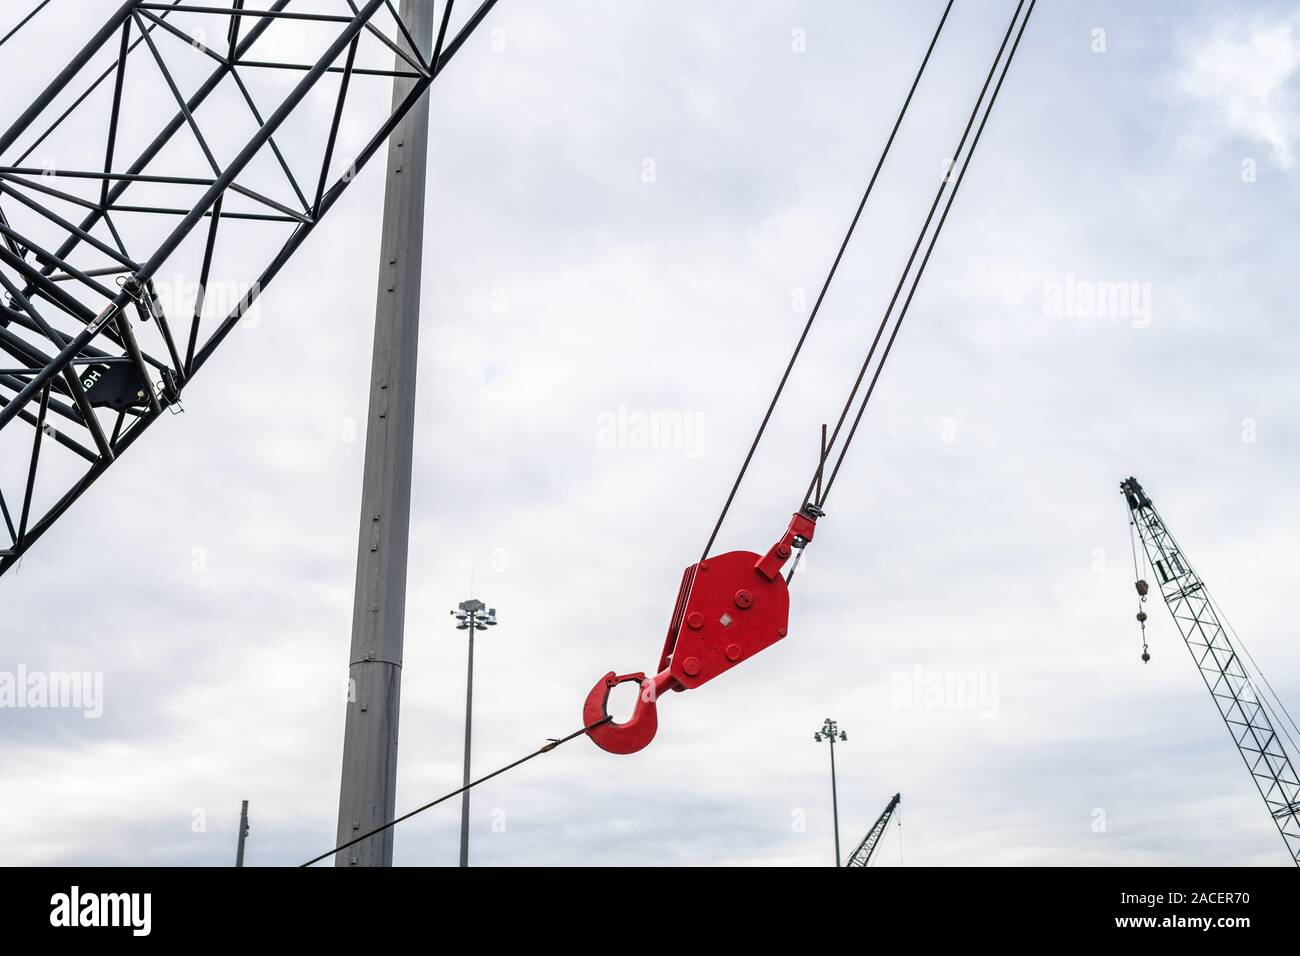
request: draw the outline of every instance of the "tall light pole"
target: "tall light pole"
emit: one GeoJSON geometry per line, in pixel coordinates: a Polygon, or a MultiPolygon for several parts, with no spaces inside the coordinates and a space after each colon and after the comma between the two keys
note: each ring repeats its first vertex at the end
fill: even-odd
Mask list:
{"type": "Polygon", "coordinates": [[[838,730],[837,723],[828,717],[825,720],[822,729],[814,734],[814,740],[820,743],[824,738],[828,740],[830,745],[831,774],[835,851],[835,867],[841,866],[840,844],[838,826],[838,810],[837,799],[834,750],[837,737],[841,741],[847,741],[846,733],[838,730]]]}
{"type": "MultiPolygon", "coordinates": [[[[463,785],[468,788],[471,781],[471,740],[474,636],[476,630],[496,626],[496,608],[488,609],[481,601],[470,599],[459,604],[458,609],[450,612],[458,620],[457,629],[468,631],[468,656],[465,731],[463,785]]],[[[460,855],[459,866],[468,867],[468,853],[470,793],[467,788],[462,794],[462,809],[460,855]]]]}

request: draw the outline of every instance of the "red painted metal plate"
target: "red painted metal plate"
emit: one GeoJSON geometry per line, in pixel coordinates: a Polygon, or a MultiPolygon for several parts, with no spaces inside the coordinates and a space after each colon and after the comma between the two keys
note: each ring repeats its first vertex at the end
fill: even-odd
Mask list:
{"type": "Polygon", "coordinates": [[[711,557],[698,565],[680,623],[671,659],[671,675],[686,689],[697,687],[757,653],[786,636],[788,625],[789,595],[785,580],[779,574],[770,581],[755,568],[761,557],[753,552],[735,551],[711,557]]]}

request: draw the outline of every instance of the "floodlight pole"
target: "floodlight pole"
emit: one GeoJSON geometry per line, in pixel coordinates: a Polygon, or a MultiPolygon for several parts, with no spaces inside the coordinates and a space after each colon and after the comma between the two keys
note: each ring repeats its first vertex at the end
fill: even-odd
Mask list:
{"type": "Polygon", "coordinates": [[[470,795],[469,789],[471,770],[472,706],[474,652],[474,638],[477,627],[476,614],[471,612],[468,622],[468,647],[466,711],[464,734],[464,747],[463,786],[461,824],[459,867],[468,867],[470,795]]]}
{"type": "Polygon", "coordinates": [[[830,743],[830,752],[833,816],[835,859],[835,867],[841,867],[840,845],[838,822],[838,807],[834,749],[837,737],[841,741],[846,741],[847,734],[839,730],[837,722],[826,717],[823,727],[814,734],[814,740],[820,743],[825,737],[830,743]]]}
{"type": "Polygon", "coordinates": [[[470,807],[472,707],[474,649],[474,638],[476,630],[484,630],[497,624],[495,608],[487,608],[484,603],[476,599],[470,599],[459,604],[458,609],[451,612],[458,622],[457,629],[468,631],[468,653],[463,784],[459,866],[468,868],[469,819],[470,807]]]}
{"type": "MultiPolygon", "coordinates": [[[[398,730],[406,587],[428,134],[429,108],[427,96],[411,108],[390,136],[366,443],[349,672],[348,698],[337,836],[340,845],[391,820],[395,814],[398,730]]],[[[392,827],[335,855],[337,866],[392,866],[392,827]]],[[[401,0],[401,16],[426,63],[433,45],[434,0],[401,0]]],[[[393,102],[399,105],[415,86],[413,77],[394,77],[393,102]]]]}

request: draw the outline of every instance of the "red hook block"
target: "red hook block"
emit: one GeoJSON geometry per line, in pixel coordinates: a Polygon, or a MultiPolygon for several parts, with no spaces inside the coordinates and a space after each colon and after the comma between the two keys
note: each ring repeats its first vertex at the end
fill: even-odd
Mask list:
{"type": "Polygon", "coordinates": [[[681,691],[698,687],[787,635],[789,595],[781,570],[794,551],[811,541],[819,511],[812,506],[794,515],[784,535],[764,556],[741,550],[711,557],[685,570],[657,674],[648,680],[643,672],[619,676],[611,671],[594,686],[584,704],[584,726],[607,719],[607,701],[612,687],[636,679],[642,690],[632,716],[624,723],[605,722],[587,732],[594,742],[606,751],[619,754],[635,753],[649,744],[657,730],[657,700],[665,690],[681,691]]]}

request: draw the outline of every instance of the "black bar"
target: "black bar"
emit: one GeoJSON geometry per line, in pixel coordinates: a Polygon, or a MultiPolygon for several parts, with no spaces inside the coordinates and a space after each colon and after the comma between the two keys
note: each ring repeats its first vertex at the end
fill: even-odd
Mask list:
{"type": "Polygon", "coordinates": [[[127,0],[110,18],[95,36],[87,43],[64,69],[30,105],[0,138],[0,154],[6,152],[39,115],[53,102],[68,84],[110,38],[130,15],[137,0],[127,0]]]}

